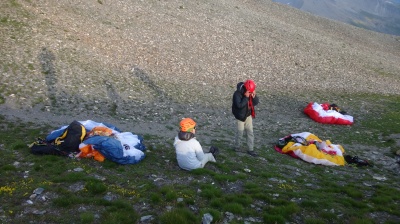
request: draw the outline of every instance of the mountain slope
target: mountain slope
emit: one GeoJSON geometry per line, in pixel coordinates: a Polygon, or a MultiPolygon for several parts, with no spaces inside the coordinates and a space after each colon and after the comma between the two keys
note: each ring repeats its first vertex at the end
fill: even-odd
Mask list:
{"type": "Polygon", "coordinates": [[[152,111],[171,110],[171,105],[193,111],[182,105],[199,105],[203,107],[216,107],[229,111],[231,93],[237,82],[249,78],[255,79],[262,94],[311,95],[315,93],[360,93],[399,94],[400,90],[400,42],[398,37],[373,32],[314,16],[286,6],[268,1],[255,1],[245,2],[232,0],[184,2],[176,1],[83,1],[79,2],[42,0],[34,2],[9,0],[1,2],[1,65],[0,90],[3,112],[31,120],[49,113],[57,119],[79,115],[85,118],[96,117],[121,117],[126,120],[143,119],[152,111]]]}
{"type": "Polygon", "coordinates": [[[278,0],[274,2],[278,2],[289,5],[307,12],[327,18],[339,21],[359,27],[379,32],[396,35],[400,36],[400,3],[396,1],[378,0],[358,0],[354,1],[336,0],[324,0],[320,1],[310,0],[278,0]]]}

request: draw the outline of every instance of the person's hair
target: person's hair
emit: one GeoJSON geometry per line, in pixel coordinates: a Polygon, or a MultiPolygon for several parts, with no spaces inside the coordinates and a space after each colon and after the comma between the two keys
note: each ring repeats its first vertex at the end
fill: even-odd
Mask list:
{"type": "Polygon", "coordinates": [[[195,135],[193,133],[189,132],[184,132],[180,131],[178,134],[178,137],[180,140],[187,141],[195,137],[195,135]]]}

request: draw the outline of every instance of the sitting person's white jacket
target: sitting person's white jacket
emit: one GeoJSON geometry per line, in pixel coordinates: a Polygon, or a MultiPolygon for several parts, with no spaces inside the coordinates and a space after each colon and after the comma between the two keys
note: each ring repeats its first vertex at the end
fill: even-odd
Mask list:
{"type": "Polygon", "coordinates": [[[182,140],[177,135],[175,138],[174,145],[176,152],[177,160],[178,164],[182,169],[189,170],[200,168],[203,168],[207,162],[211,161],[212,162],[216,162],[216,161],[212,153],[204,153],[202,148],[199,142],[193,137],[188,140],[182,140]]]}

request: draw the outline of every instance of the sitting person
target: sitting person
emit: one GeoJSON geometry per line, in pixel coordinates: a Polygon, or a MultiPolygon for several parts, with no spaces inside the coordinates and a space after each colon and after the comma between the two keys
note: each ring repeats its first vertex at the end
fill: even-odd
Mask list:
{"type": "Polygon", "coordinates": [[[216,162],[215,155],[218,154],[218,149],[215,147],[211,147],[209,152],[205,153],[202,148],[202,147],[195,137],[196,127],[196,122],[190,118],[186,118],[180,121],[180,130],[174,141],[174,148],[175,146],[177,160],[179,167],[185,170],[191,170],[199,168],[203,168],[208,161],[216,162]]]}

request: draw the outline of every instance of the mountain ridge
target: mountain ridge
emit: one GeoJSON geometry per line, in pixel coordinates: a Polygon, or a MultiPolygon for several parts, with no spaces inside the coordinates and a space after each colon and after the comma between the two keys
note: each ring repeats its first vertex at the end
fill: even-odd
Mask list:
{"type": "Polygon", "coordinates": [[[324,0],[320,1],[308,0],[277,0],[276,2],[289,5],[301,10],[304,11],[327,18],[339,21],[359,27],[371,30],[378,32],[396,35],[400,36],[400,26],[398,25],[400,22],[400,3],[395,1],[379,0],[359,0],[355,1],[335,0],[324,0]]]}

